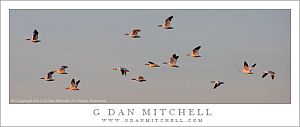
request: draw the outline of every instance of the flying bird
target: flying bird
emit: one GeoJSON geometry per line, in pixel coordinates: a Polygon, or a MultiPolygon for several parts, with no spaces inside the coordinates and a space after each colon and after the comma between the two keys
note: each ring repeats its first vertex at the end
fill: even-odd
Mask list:
{"type": "Polygon", "coordinates": [[[140,38],[140,35],[139,37],[138,32],[142,32],[141,31],[140,29],[133,29],[131,33],[129,34],[127,33],[123,35],[127,35],[131,37],[132,38],[140,38]]]}
{"type": "Polygon", "coordinates": [[[52,74],[53,76],[54,71],[50,71],[52,72],[48,72],[47,74],[48,75],[39,79],[42,79],[46,81],[54,81],[54,79],[52,79],[52,74]]]}
{"type": "Polygon", "coordinates": [[[254,74],[250,71],[256,66],[256,63],[254,64],[250,67],[248,65],[246,61],[244,61],[244,69],[239,71],[242,72],[243,72],[247,74],[254,74]]]}
{"type": "Polygon", "coordinates": [[[141,82],[146,81],[143,76],[138,76],[137,78],[133,78],[130,80],[137,80],[135,81],[141,82]]]}
{"type": "Polygon", "coordinates": [[[171,67],[178,67],[176,68],[180,67],[176,65],[177,59],[180,57],[175,54],[174,53],[170,59],[170,62],[169,63],[165,62],[162,63],[165,64],[166,64],[170,66],[171,67]]]}
{"type": "Polygon", "coordinates": [[[210,82],[215,84],[213,89],[215,89],[222,84],[225,84],[225,82],[219,81],[212,81],[210,82]]]}
{"type": "Polygon", "coordinates": [[[153,67],[161,67],[159,65],[154,63],[155,62],[147,61],[149,62],[145,64],[146,66],[153,67]]]}
{"type": "Polygon", "coordinates": [[[65,90],[71,90],[75,91],[79,90],[78,87],[79,82],[80,84],[80,80],[79,80],[75,82],[75,81],[74,77],[71,81],[71,83],[69,87],[65,88],[65,90]]]}
{"type": "Polygon", "coordinates": [[[268,70],[270,71],[266,71],[262,72],[265,74],[262,75],[262,79],[263,78],[269,74],[271,74],[271,77],[273,81],[275,77],[275,75],[276,73],[272,71],[268,70]]]}
{"type": "Polygon", "coordinates": [[[67,66],[61,66],[59,69],[55,70],[56,73],[61,74],[69,74],[65,72],[65,69],[69,67],[67,66]]]}
{"type": "Polygon", "coordinates": [[[126,76],[126,73],[130,71],[129,70],[125,68],[121,67],[117,68],[113,68],[113,70],[118,70],[122,73],[121,74],[126,76]]]}
{"type": "Polygon", "coordinates": [[[173,17],[174,16],[169,16],[171,17],[166,18],[163,25],[158,25],[158,27],[160,27],[164,29],[173,29],[173,27],[171,27],[171,21],[173,17]]]}
{"type": "Polygon", "coordinates": [[[199,54],[199,49],[202,47],[200,46],[197,47],[193,49],[191,54],[187,54],[187,56],[191,56],[195,58],[200,57],[201,57],[199,54]]]}
{"type": "Polygon", "coordinates": [[[29,39],[31,38],[25,39],[34,43],[40,42],[42,41],[38,40],[38,31],[36,29],[34,31],[31,39],[29,39]]]}

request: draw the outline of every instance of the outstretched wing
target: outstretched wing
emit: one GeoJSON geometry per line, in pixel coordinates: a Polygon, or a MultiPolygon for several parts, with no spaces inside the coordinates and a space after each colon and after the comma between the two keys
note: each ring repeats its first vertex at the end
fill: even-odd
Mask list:
{"type": "Polygon", "coordinates": [[[165,21],[164,26],[169,27],[170,27],[172,18],[174,17],[172,16],[171,16],[165,19],[165,21]]]}
{"type": "Polygon", "coordinates": [[[69,67],[64,65],[62,66],[60,67],[62,68],[67,68],[69,67]]]}
{"type": "Polygon", "coordinates": [[[131,34],[132,35],[137,36],[138,35],[138,31],[139,32],[141,31],[138,29],[134,29],[131,34]]]}
{"type": "Polygon", "coordinates": [[[171,56],[177,60],[179,56],[178,56],[175,54],[174,54],[171,56]]]}
{"type": "Polygon", "coordinates": [[[126,73],[124,69],[122,69],[120,70],[122,75],[124,75],[125,74],[126,76],[126,73]]]}
{"type": "Polygon", "coordinates": [[[201,47],[202,46],[197,46],[199,47],[194,48],[192,52],[194,54],[199,54],[199,50],[201,47]]]}
{"type": "Polygon", "coordinates": [[[152,64],[156,64],[150,61],[147,63],[152,64]]]}
{"type": "Polygon", "coordinates": [[[80,82],[80,81],[79,79],[76,83],[76,88],[80,82]]]}
{"type": "Polygon", "coordinates": [[[32,38],[32,40],[38,40],[38,31],[36,30],[34,30],[32,38]]]}
{"type": "Polygon", "coordinates": [[[272,74],[276,74],[276,73],[272,71],[268,71],[268,73],[272,74]]]}
{"type": "Polygon", "coordinates": [[[75,84],[75,80],[74,77],[71,81],[71,84],[75,84]]]}
{"type": "Polygon", "coordinates": [[[47,78],[50,79],[51,79],[54,72],[55,71],[52,71],[47,73],[47,78]]]}
{"type": "Polygon", "coordinates": [[[248,65],[246,61],[244,61],[244,68],[245,70],[249,70],[249,69],[248,65]]]}
{"type": "Polygon", "coordinates": [[[262,75],[262,79],[263,78],[269,73],[265,73],[262,75]]]}
{"type": "Polygon", "coordinates": [[[175,56],[177,55],[175,54],[174,53],[170,59],[170,64],[175,65],[176,65],[177,60],[179,56],[175,56]]]}
{"type": "Polygon", "coordinates": [[[215,89],[220,85],[217,83],[215,83],[214,88],[215,89]]]}

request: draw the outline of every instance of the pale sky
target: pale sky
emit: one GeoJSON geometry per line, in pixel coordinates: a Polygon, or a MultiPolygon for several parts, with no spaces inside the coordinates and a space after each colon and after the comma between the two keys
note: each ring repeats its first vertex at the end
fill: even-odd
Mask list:
{"type": "Polygon", "coordinates": [[[100,100],[104,99],[109,103],[291,103],[291,71],[290,10],[10,10],[10,99],[93,99],[100,100]],[[51,82],[44,81],[38,78],[45,76],[49,71],[59,68],[62,64],[69,66],[67,75],[54,74],[55,81],[51,82]],[[161,63],[169,60],[173,53],[179,55],[178,63],[179,68],[171,68],[161,63]],[[164,19],[173,14],[172,25],[175,29],[169,30],[164,30],[156,26],[163,23],[164,19]],[[68,86],[72,78],[81,80],[78,91],[67,91],[63,88],[68,86]],[[247,75],[238,71],[243,68],[244,60],[250,65],[257,64],[253,71],[254,75],[247,75]],[[142,30],[140,39],[132,39],[122,34],[130,32],[134,27],[142,30]],[[34,44],[24,39],[30,37],[35,28],[39,31],[39,38],[42,42],[34,44]],[[200,45],[201,58],[193,58],[186,56],[191,50],[200,45]],[[126,67],[130,72],[124,77],[117,71],[113,71],[112,67],[126,67]],[[275,80],[271,80],[270,74],[262,80],[262,75],[264,70],[272,70],[276,73],[275,80]],[[156,68],[150,68],[143,65],[149,61],[153,61],[162,67],[156,68]],[[211,80],[218,80],[226,82],[214,90],[211,80]],[[136,82],[130,79],[142,75],[148,80],[142,83],[136,82]]]}

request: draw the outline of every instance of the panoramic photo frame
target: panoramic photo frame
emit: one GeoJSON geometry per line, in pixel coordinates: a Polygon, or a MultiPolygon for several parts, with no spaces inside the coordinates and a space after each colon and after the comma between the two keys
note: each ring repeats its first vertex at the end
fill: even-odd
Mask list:
{"type": "MultiPolygon", "coordinates": [[[[9,56],[4,56],[4,59],[11,63],[2,63],[1,65],[10,68],[3,68],[1,67],[2,78],[1,93],[1,109],[5,109],[0,111],[7,116],[1,120],[7,125],[32,125],[46,125],[43,123],[39,123],[40,119],[51,117],[58,115],[57,118],[49,120],[50,124],[45,124],[48,125],[70,125],[70,122],[60,120],[69,116],[80,116],[77,121],[90,121],[88,125],[139,125],[141,124],[150,126],[159,124],[162,125],[178,125],[183,126],[190,125],[194,126],[201,125],[226,125],[225,123],[231,123],[227,125],[244,125],[245,120],[243,120],[245,115],[251,118],[246,125],[260,125],[264,124],[269,125],[288,124],[293,125],[293,123],[285,123],[286,121],[281,118],[270,118],[275,123],[269,123],[259,120],[268,118],[266,117],[275,115],[269,112],[279,110],[280,108],[293,107],[299,105],[298,99],[299,95],[299,86],[292,85],[300,81],[296,78],[299,72],[293,72],[300,69],[285,70],[287,71],[287,75],[282,75],[286,73],[279,73],[275,69],[275,79],[272,81],[272,72],[267,72],[271,74],[264,75],[263,69],[272,69],[272,63],[267,63],[270,61],[263,61],[261,59],[256,62],[254,56],[262,52],[249,52],[251,50],[243,49],[245,50],[239,49],[239,52],[246,50],[247,54],[236,61],[238,63],[231,63],[221,62],[225,60],[214,58],[214,60],[210,61],[211,56],[218,56],[227,55],[225,51],[222,54],[214,52],[208,49],[215,49],[214,44],[220,44],[220,42],[211,41],[218,37],[225,39],[225,35],[221,36],[217,34],[213,36],[208,36],[206,39],[205,33],[216,33],[219,31],[214,31],[216,28],[227,35],[235,35],[238,31],[232,33],[225,31],[227,30],[223,23],[228,23],[225,25],[241,25],[226,19],[227,15],[235,17],[235,16],[243,18],[237,19],[250,24],[257,21],[250,22],[246,19],[251,19],[251,11],[255,11],[254,13],[259,15],[261,19],[265,15],[260,15],[259,11],[265,10],[269,13],[276,18],[277,14],[278,13],[272,14],[272,11],[277,11],[285,13],[290,13],[290,15],[284,15],[291,19],[291,24],[282,23],[290,27],[291,28],[282,27],[288,31],[283,33],[295,38],[288,38],[290,41],[286,48],[281,48],[285,51],[292,54],[283,54],[283,56],[291,57],[290,61],[283,61],[283,65],[278,65],[285,68],[295,68],[294,65],[299,57],[295,58],[293,51],[300,51],[294,48],[300,47],[294,45],[294,39],[299,39],[294,36],[299,30],[292,29],[300,27],[291,27],[292,26],[298,26],[294,22],[298,20],[298,11],[292,11],[299,9],[290,2],[274,3],[266,2],[260,3],[260,6],[254,6],[252,4],[245,6],[245,4],[240,2],[234,2],[235,4],[233,7],[229,2],[225,2],[220,6],[213,6],[214,2],[210,3],[202,2],[174,2],[176,6],[169,8],[164,7],[168,3],[162,2],[147,2],[148,7],[142,2],[134,2],[135,6],[122,6],[118,7],[114,6],[114,2],[72,2],[72,6],[67,4],[71,2],[65,2],[59,3],[59,6],[50,6],[56,2],[48,2],[51,4],[46,4],[42,2],[35,2],[35,5],[41,5],[37,7],[24,6],[26,5],[30,5],[30,2],[22,2],[25,4],[5,2],[3,3],[7,5],[1,12],[3,17],[9,17],[9,24],[5,18],[1,18],[3,24],[7,23],[10,25],[1,26],[2,29],[9,30],[9,34],[21,35],[20,38],[15,38],[14,35],[6,35],[3,31],[1,37],[8,40],[1,41],[1,47],[9,46],[9,48],[0,51],[2,55],[8,53],[7,49],[9,49],[9,56]],[[219,97],[222,97],[222,93],[230,88],[233,88],[232,81],[226,80],[226,76],[224,77],[220,76],[225,83],[217,83],[218,79],[214,79],[210,77],[212,74],[219,78],[215,71],[210,74],[208,70],[212,69],[217,70],[225,67],[219,66],[223,64],[225,65],[232,64],[231,68],[227,68],[228,66],[218,75],[226,75],[226,70],[229,69],[239,78],[244,79],[239,83],[244,83],[246,81],[257,80],[257,82],[272,82],[281,81],[284,76],[291,80],[289,82],[287,91],[288,99],[284,99],[279,101],[275,97],[275,101],[265,102],[262,100],[259,102],[251,101],[253,102],[241,101],[233,102],[220,100],[223,98],[212,98],[215,99],[220,99],[212,102],[200,100],[196,100],[192,97],[189,101],[190,96],[183,96],[188,95],[201,96],[195,93],[207,90],[211,94],[215,95],[220,94],[219,97]],[[100,85],[111,84],[108,81],[116,82],[116,84],[122,83],[123,86],[112,86],[100,92],[102,93],[106,91],[109,92],[114,90],[116,96],[113,102],[110,98],[82,99],[75,98],[71,99],[34,98],[40,95],[42,96],[53,89],[53,96],[62,96],[56,93],[59,90],[63,91],[67,96],[79,96],[78,94],[86,88],[91,91],[87,91],[86,95],[94,96],[91,90],[95,90],[89,82],[84,79],[92,79],[96,81],[99,80],[98,84],[100,85]],[[26,22],[26,11],[31,11],[36,8],[36,12],[31,12],[37,19],[33,20],[51,20],[50,24],[45,24],[49,29],[51,31],[47,31],[42,25],[34,25],[35,29],[31,26],[30,22],[26,22]],[[212,26],[205,24],[201,25],[201,28],[194,28],[192,23],[200,22],[201,23],[207,23],[205,19],[193,21],[193,13],[202,13],[204,18],[209,13],[210,15],[206,18],[216,19],[214,20],[207,20],[217,24],[210,32],[208,28],[212,26]],[[170,85],[177,83],[185,86],[175,86],[173,88],[161,86],[157,86],[151,94],[142,90],[147,90],[151,89],[150,86],[161,85],[159,82],[166,81],[162,79],[167,79],[166,85],[170,85]],[[177,60],[178,59],[178,67],[168,67],[168,65],[163,65],[162,62],[169,62],[170,57],[177,60]],[[169,20],[172,21],[173,29],[171,30],[157,27],[159,25],[169,20]],[[243,74],[246,72],[238,72],[244,67],[244,71],[248,69],[245,68],[246,63],[252,66],[254,75],[250,74],[243,74]],[[75,54],[77,56],[72,58],[72,51],[78,52],[83,54],[86,53],[95,54],[90,56],[86,59],[75,54]],[[191,53],[194,48],[199,50],[201,57],[195,58],[189,56],[185,56],[186,54],[191,53]],[[49,72],[54,75],[55,81],[43,81],[44,76],[49,72]],[[153,98],[146,98],[142,96],[137,96],[143,93],[149,96],[153,94],[157,97],[161,96],[162,100],[153,100],[153,98]],[[120,61],[125,63],[129,68],[126,76],[125,77],[121,67],[123,63],[115,63],[120,61]],[[110,76],[112,77],[105,82],[101,82],[108,78],[106,77],[97,77],[97,75],[88,70],[96,70],[96,74],[98,74],[103,71],[104,72],[103,76],[110,76]],[[196,86],[189,85],[197,83],[198,80],[205,80],[206,84],[201,82],[199,85],[206,85],[199,91],[196,86]],[[137,26],[139,29],[139,37],[135,38],[130,33],[132,29],[136,29],[137,26]],[[159,69],[146,67],[151,63],[148,61],[152,61],[160,65],[159,69]],[[14,24],[19,17],[22,23],[27,27],[18,30],[20,24],[14,24]],[[94,23],[98,23],[99,26],[103,25],[105,33],[101,32],[101,27],[97,28],[94,26],[88,26],[94,23]],[[146,52],[144,54],[128,57],[127,59],[123,58],[127,55],[132,55],[136,53],[133,51],[142,52],[146,52]],[[17,63],[24,65],[37,64],[32,66],[38,70],[33,70],[24,66],[19,66],[17,63]],[[105,53],[109,54],[109,51],[114,49],[118,53],[111,56],[104,56],[105,53]],[[12,79],[16,77],[21,77],[16,84],[20,84],[16,88],[11,84],[16,82],[12,79]],[[77,84],[79,88],[72,91],[67,91],[71,89],[68,85],[77,84]],[[98,19],[85,18],[87,17],[98,16],[97,12],[104,14],[98,19]],[[60,68],[64,68],[68,74],[61,74],[56,70],[60,68]],[[145,82],[141,81],[137,76],[142,74],[145,74],[145,82]],[[120,121],[111,122],[102,118],[107,118],[120,119],[120,121]],[[192,76],[200,73],[198,71],[208,72],[200,77],[192,76]],[[33,39],[38,30],[40,42],[34,42],[38,39],[33,39]],[[139,9],[144,9],[139,12],[139,16],[144,16],[146,17],[139,18],[135,12],[133,12],[139,9]],[[78,43],[73,40],[67,38],[66,35],[70,38],[77,38],[83,43],[78,43]],[[100,40],[92,41],[88,40],[92,36],[96,36],[100,40]],[[50,56],[51,52],[56,57],[62,56],[62,58],[57,60],[50,56]],[[26,81],[28,80],[34,82],[25,86],[22,81],[26,81]],[[153,14],[158,14],[160,11],[165,13],[159,15],[154,19],[153,14]],[[14,117],[16,121],[21,120],[27,123],[19,122],[14,122],[10,119],[14,117]],[[26,45],[27,52],[22,52],[22,46],[26,45]],[[84,69],[76,66],[76,62],[79,65],[85,65],[84,69]],[[9,75],[3,75],[3,70],[6,71],[8,69],[9,75]],[[84,12],[83,18],[82,18],[76,14],[84,12]],[[115,27],[121,29],[115,32],[111,30],[115,27]],[[16,116],[12,112],[21,112],[23,113],[16,116]],[[23,118],[27,114],[32,114],[32,117],[23,118]],[[67,55],[70,56],[71,61],[64,61],[64,59],[68,59],[67,55]],[[142,89],[136,89],[138,92],[132,91],[136,86],[142,89]],[[113,38],[111,42],[102,38],[113,38]],[[79,21],[74,24],[70,25],[74,20],[74,19],[79,21]],[[199,32],[200,35],[196,36],[192,32],[199,32]],[[245,13],[247,13],[249,17],[241,17],[245,13]],[[26,28],[26,33],[19,33],[25,28],[26,28]],[[147,58],[143,58],[146,53],[150,54],[147,58]],[[17,43],[21,42],[21,44],[11,43],[14,39],[17,43]],[[77,72],[87,71],[85,75],[77,72]],[[125,91],[130,93],[121,94],[120,91],[125,91]],[[95,60],[96,57],[105,61],[99,61],[95,60]],[[69,32],[73,32],[78,35],[70,35],[69,32]],[[55,41],[48,41],[52,38],[58,39],[55,41]],[[34,51],[36,47],[40,48],[38,52],[34,51]],[[262,113],[264,115],[254,115],[258,112],[262,113]],[[243,11],[244,13],[235,13],[235,11],[243,11]],[[117,23],[108,24],[111,20],[117,23]],[[139,72],[134,69],[138,64],[137,70],[141,69],[139,72]],[[194,90],[186,90],[187,87],[190,87],[194,90]],[[112,13],[117,15],[107,15],[107,13],[112,13]],[[54,112],[50,107],[56,107],[54,112]],[[97,45],[98,43],[102,44],[102,48],[97,45]],[[175,55],[171,55],[175,53],[180,56],[179,58],[175,55]],[[204,31],[198,30],[206,28],[208,31],[202,30],[204,31]],[[8,124],[11,122],[5,122],[10,120],[14,124],[8,124]],[[144,98],[149,101],[140,101],[144,98]],[[168,36],[176,39],[170,40],[168,36]],[[164,50],[171,50],[166,52],[162,54],[164,50]],[[185,35],[180,32],[180,30],[184,31],[185,35]],[[62,42],[65,42],[69,44],[63,45],[62,42]],[[25,68],[21,73],[20,68],[25,68]],[[180,17],[185,17],[187,19],[180,19],[180,17]],[[66,49],[60,53],[60,49],[66,49]],[[154,73],[160,73],[157,77],[154,73]],[[189,78],[182,78],[180,81],[180,77],[185,77],[185,76],[189,78]],[[28,91],[28,87],[29,87],[33,91],[28,91]],[[43,116],[43,118],[37,118],[37,116],[43,116]],[[144,119],[142,122],[136,119],[144,119]],[[28,97],[22,98],[25,95],[29,95],[28,97]],[[128,32],[129,37],[122,34],[127,34],[128,32]],[[88,63],[95,63],[95,65],[91,65],[88,63]],[[4,84],[9,82],[9,85],[2,85],[4,84]],[[125,95],[136,95],[131,97],[125,95]],[[142,97],[134,99],[135,96],[142,97]],[[58,25],[62,25],[66,28],[63,28],[58,25]],[[98,48],[101,52],[96,51],[98,46],[98,48]],[[86,34],[85,33],[90,30],[90,33],[86,34]],[[56,43],[60,45],[50,45],[56,43]],[[153,52],[157,52],[157,54],[151,54],[153,52]],[[39,57],[46,58],[40,60],[39,57]],[[133,61],[137,63],[129,64],[133,61]],[[269,64],[271,68],[266,68],[269,64]],[[194,78],[196,80],[190,80],[190,78],[194,78]],[[270,104],[274,104],[274,106],[270,107],[270,104]],[[260,76],[265,75],[264,79],[260,76]],[[59,12],[51,13],[53,11],[57,11],[59,12]],[[146,34],[148,33],[152,34],[152,36],[146,34]],[[39,86],[33,83],[39,83],[39,86]],[[75,105],[77,104],[86,104],[84,105],[75,105]],[[185,13],[192,14],[189,16],[185,13]],[[62,20],[64,17],[67,21],[62,20]],[[112,70],[118,70],[121,72],[114,71],[112,70]],[[106,10],[106,14],[102,12],[106,10]],[[225,12],[227,11],[232,11],[229,13],[225,12]],[[90,12],[85,16],[86,12],[90,12]],[[38,18],[39,14],[42,18],[38,18]],[[125,22],[125,26],[121,23],[125,22]],[[215,62],[220,64],[220,65],[213,63],[215,62]],[[99,67],[97,71],[97,63],[99,67]],[[59,104],[57,105],[49,105],[51,104],[59,104]],[[11,115],[7,113],[11,111],[11,115]],[[55,23],[60,24],[55,26],[55,23]],[[62,33],[66,34],[63,37],[62,33]],[[158,40],[153,40],[154,37],[158,40]],[[166,45],[161,44],[166,42],[166,45]],[[85,52],[80,50],[85,49],[85,52]],[[179,76],[174,78],[174,75],[179,76]],[[154,6],[158,4],[161,6],[154,6]],[[211,6],[204,6],[205,4],[211,6]],[[239,8],[235,6],[240,5],[239,8]],[[116,38],[121,40],[114,40],[116,38]],[[99,57],[97,53],[101,54],[99,57]],[[22,63],[17,60],[20,59],[22,63]],[[51,66],[50,60],[53,64],[51,66]],[[162,75],[166,77],[161,78],[162,75]],[[72,78],[74,78],[74,84],[73,82],[72,78]],[[222,13],[222,15],[216,15],[222,13]],[[41,15],[45,15],[45,17],[41,16],[41,15]],[[46,37],[52,34],[52,36],[46,37]],[[71,45],[77,45],[74,47],[71,45]],[[139,61],[133,58],[137,58],[139,61]],[[69,66],[67,68],[63,66],[69,66]],[[156,83],[155,80],[159,80],[156,83]],[[36,85],[38,87],[32,87],[36,85]],[[169,97],[164,95],[170,95],[169,97]],[[24,104],[30,104],[28,105],[22,105],[24,104]],[[26,106],[26,112],[24,109],[26,106]],[[19,56],[26,55],[23,57],[19,56]],[[162,119],[168,119],[166,120],[161,120],[162,119]],[[102,34],[95,33],[98,32],[102,34]],[[106,41],[106,43],[101,42],[106,41]],[[159,119],[158,121],[154,119],[159,119]],[[130,89],[123,88],[125,87],[130,89]]],[[[233,28],[233,30],[246,30],[247,32],[263,38],[264,41],[269,41],[258,33],[252,32],[251,33],[250,26],[243,28],[239,27],[237,28],[233,28]]],[[[279,112],[283,115],[291,114],[295,119],[299,118],[299,114],[294,114],[297,109],[291,108],[284,112],[279,112]]],[[[273,92],[277,92],[280,90],[263,90],[253,94],[259,95],[270,94],[273,92]],[[266,93],[259,93],[261,92],[268,92],[266,93]]],[[[224,45],[220,48],[215,50],[220,50],[228,48],[231,52],[228,53],[233,55],[237,53],[224,45]]],[[[223,43],[228,43],[234,47],[236,43],[228,42],[232,40],[223,40],[223,43]]],[[[241,87],[247,87],[241,90],[250,90],[254,88],[241,84],[241,87]]],[[[253,48],[250,42],[241,44],[241,46],[246,45],[253,48]]],[[[85,122],[80,122],[73,125],[87,125],[85,122]]],[[[280,51],[280,49],[276,49],[276,42],[273,46],[276,51],[280,51]]],[[[130,2],[123,2],[124,5],[130,5],[130,2]]],[[[257,49],[260,50],[265,47],[261,46],[257,49]]],[[[270,27],[274,24],[270,24],[270,26],[266,26],[266,28],[270,27]]],[[[257,99],[263,98],[258,95],[257,99]]],[[[105,95],[113,97],[108,93],[105,95]]],[[[285,88],[281,86],[277,86],[279,88],[285,88]]],[[[249,36],[242,35],[242,37],[247,37],[249,36]]],[[[270,86],[262,86],[266,88],[270,86]]],[[[271,84],[264,84],[267,85],[273,85],[271,84]]],[[[287,83],[284,80],[283,83],[287,83]]],[[[286,20],[282,22],[287,22],[286,20]]]]}

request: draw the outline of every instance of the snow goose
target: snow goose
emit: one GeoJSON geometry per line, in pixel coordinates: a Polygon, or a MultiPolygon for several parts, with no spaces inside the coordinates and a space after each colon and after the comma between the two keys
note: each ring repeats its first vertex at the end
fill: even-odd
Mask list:
{"type": "Polygon", "coordinates": [[[263,78],[269,74],[271,74],[271,77],[273,81],[275,77],[275,75],[276,73],[272,71],[268,70],[270,71],[266,71],[262,72],[265,74],[262,75],[262,79],[263,78]]]}
{"type": "Polygon", "coordinates": [[[215,89],[222,84],[225,84],[225,82],[219,81],[212,81],[210,82],[215,84],[213,89],[215,89]]]}
{"type": "Polygon", "coordinates": [[[171,67],[178,67],[176,68],[180,67],[176,65],[177,59],[180,57],[175,55],[177,54],[173,54],[171,58],[170,57],[170,61],[168,64],[167,62],[163,62],[163,64],[167,64],[171,67]]]}
{"type": "Polygon", "coordinates": [[[25,40],[28,40],[34,43],[40,42],[42,41],[38,40],[38,31],[35,29],[33,33],[32,38],[30,40],[29,38],[25,40]]]}
{"type": "Polygon", "coordinates": [[[52,79],[52,74],[53,76],[54,71],[50,71],[52,72],[48,72],[47,74],[48,75],[39,79],[42,79],[46,81],[54,81],[54,79],[52,79]]]}
{"type": "Polygon", "coordinates": [[[147,61],[149,62],[145,64],[146,66],[153,67],[161,67],[153,62],[149,61],[147,61]]]}
{"type": "Polygon", "coordinates": [[[130,71],[129,70],[125,68],[121,67],[117,68],[113,68],[113,70],[118,70],[122,73],[121,74],[126,76],[126,73],[130,71]]]}
{"type": "Polygon", "coordinates": [[[139,82],[141,82],[146,81],[144,77],[142,76],[138,76],[137,78],[133,78],[130,80],[135,80],[139,82]]]}
{"type": "Polygon", "coordinates": [[[171,27],[171,21],[173,17],[174,16],[168,16],[170,17],[166,18],[163,25],[158,25],[158,27],[160,27],[164,29],[173,29],[173,27],[171,27]]]}
{"type": "Polygon", "coordinates": [[[202,47],[200,46],[197,47],[193,49],[191,54],[187,54],[187,56],[191,56],[195,58],[197,57],[201,57],[199,54],[199,49],[202,47]]]}
{"type": "Polygon", "coordinates": [[[250,67],[248,65],[246,61],[244,61],[244,69],[239,71],[242,72],[243,72],[247,74],[254,74],[250,71],[256,66],[256,63],[254,64],[250,67]]]}
{"type": "Polygon", "coordinates": [[[71,83],[69,87],[65,88],[67,90],[71,90],[76,91],[80,89],[77,88],[79,83],[80,83],[80,80],[79,80],[75,82],[75,81],[74,77],[71,81],[71,83]]]}
{"type": "Polygon", "coordinates": [[[65,69],[69,67],[67,66],[61,66],[59,69],[55,70],[56,73],[61,74],[69,74],[65,72],[65,69]]]}
{"type": "Polygon", "coordinates": [[[129,34],[127,33],[123,35],[127,35],[131,37],[132,38],[140,38],[140,35],[139,37],[138,32],[142,32],[141,31],[140,29],[133,29],[131,33],[129,34]]]}

